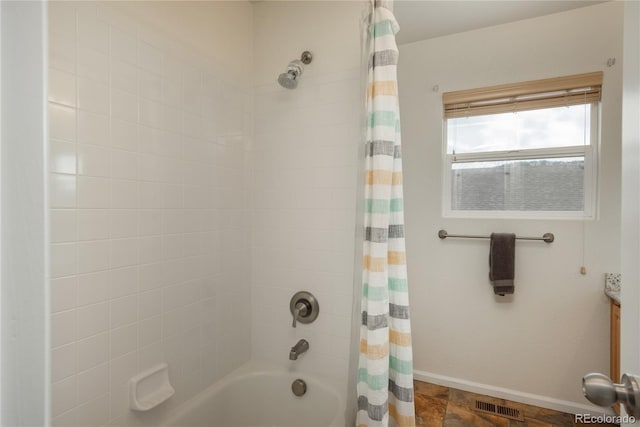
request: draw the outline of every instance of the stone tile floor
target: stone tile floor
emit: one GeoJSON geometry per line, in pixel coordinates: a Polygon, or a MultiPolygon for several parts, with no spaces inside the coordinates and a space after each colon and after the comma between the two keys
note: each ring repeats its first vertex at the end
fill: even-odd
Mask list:
{"type": "MultiPolygon", "coordinates": [[[[415,391],[416,427],[575,427],[583,424],[576,424],[573,415],[542,408],[485,396],[415,380],[414,385],[415,391]],[[477,398],[496,404],[506,404],[520,410],[524,415],[524,421],[517,421],[489,414],[478,412],[473,409],[474,401],[477,398]]],[[[583,425],[607,427],[616,425],[615,424],[585,424],[583,425]]]]}

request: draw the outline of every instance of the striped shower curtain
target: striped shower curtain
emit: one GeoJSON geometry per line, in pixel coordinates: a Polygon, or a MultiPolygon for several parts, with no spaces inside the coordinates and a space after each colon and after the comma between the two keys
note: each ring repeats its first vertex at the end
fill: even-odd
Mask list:
{"type": "Polygon", "coordinates": [[[360,350],[357,389],[358,395],[357,427],[379,427],[393,426],[406,427],[415,426],[413,391],[412,352],[405,250],[399,108],[397,92],[397,68],[398,52],[395,37],[399,27],[391,10],[391,2],[377,0],[367,23],[368,65],[366,144],[366,159],[365,202],[362,299],[361,304],[360,350]]]}

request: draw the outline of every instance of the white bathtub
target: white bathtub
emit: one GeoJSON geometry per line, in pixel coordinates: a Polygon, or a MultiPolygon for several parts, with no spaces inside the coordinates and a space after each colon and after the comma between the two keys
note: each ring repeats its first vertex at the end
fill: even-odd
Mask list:
{"type": "Polygon", "coordinates": [[[260,364],[249,363],[207,389],[191,400],[180,406],[163,426],[168,427],[345,427],[345,408],[344,399],[331,385],[316,377],[304,374],[287,372],[260,364]],[[298,377],[307,383],[307,393],[299,398],[291,392],[291,384],[298,377]]]}

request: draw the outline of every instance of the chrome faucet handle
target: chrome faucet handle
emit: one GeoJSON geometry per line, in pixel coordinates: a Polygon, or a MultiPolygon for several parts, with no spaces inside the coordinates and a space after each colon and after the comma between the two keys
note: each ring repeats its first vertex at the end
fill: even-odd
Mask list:
{"type": "Polygon", "coordinates": [[[299,301],[295,306],[293,313],[293,320],[292,327],[296,329],[297,323],[297,322],[301,317],[305,317],[308,314],[309,310],[308,305],[301,301],[299,301]]]}
{"type": "Polygon", "coordinates": [[[289,306],[290,311],[293,317],[292,327],[296,327],[298,323],[308,324],[312,322],[317,318],[319,311],[319,306],[316,298],[310,293],[306,291],[297,292],[291,299],[289,306]]]}

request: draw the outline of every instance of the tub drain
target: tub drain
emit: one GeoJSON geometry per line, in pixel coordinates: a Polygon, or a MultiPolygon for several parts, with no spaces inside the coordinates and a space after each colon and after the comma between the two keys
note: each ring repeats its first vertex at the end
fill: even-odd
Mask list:
{"type": "Polygon", "coordinates": [[[294,395],[300,397],[298,396],[302,396],[306,393],[307,389],[307,386],[305,381],[301,379],[297,379],[293,381],[291,388],[294,395]]]}

